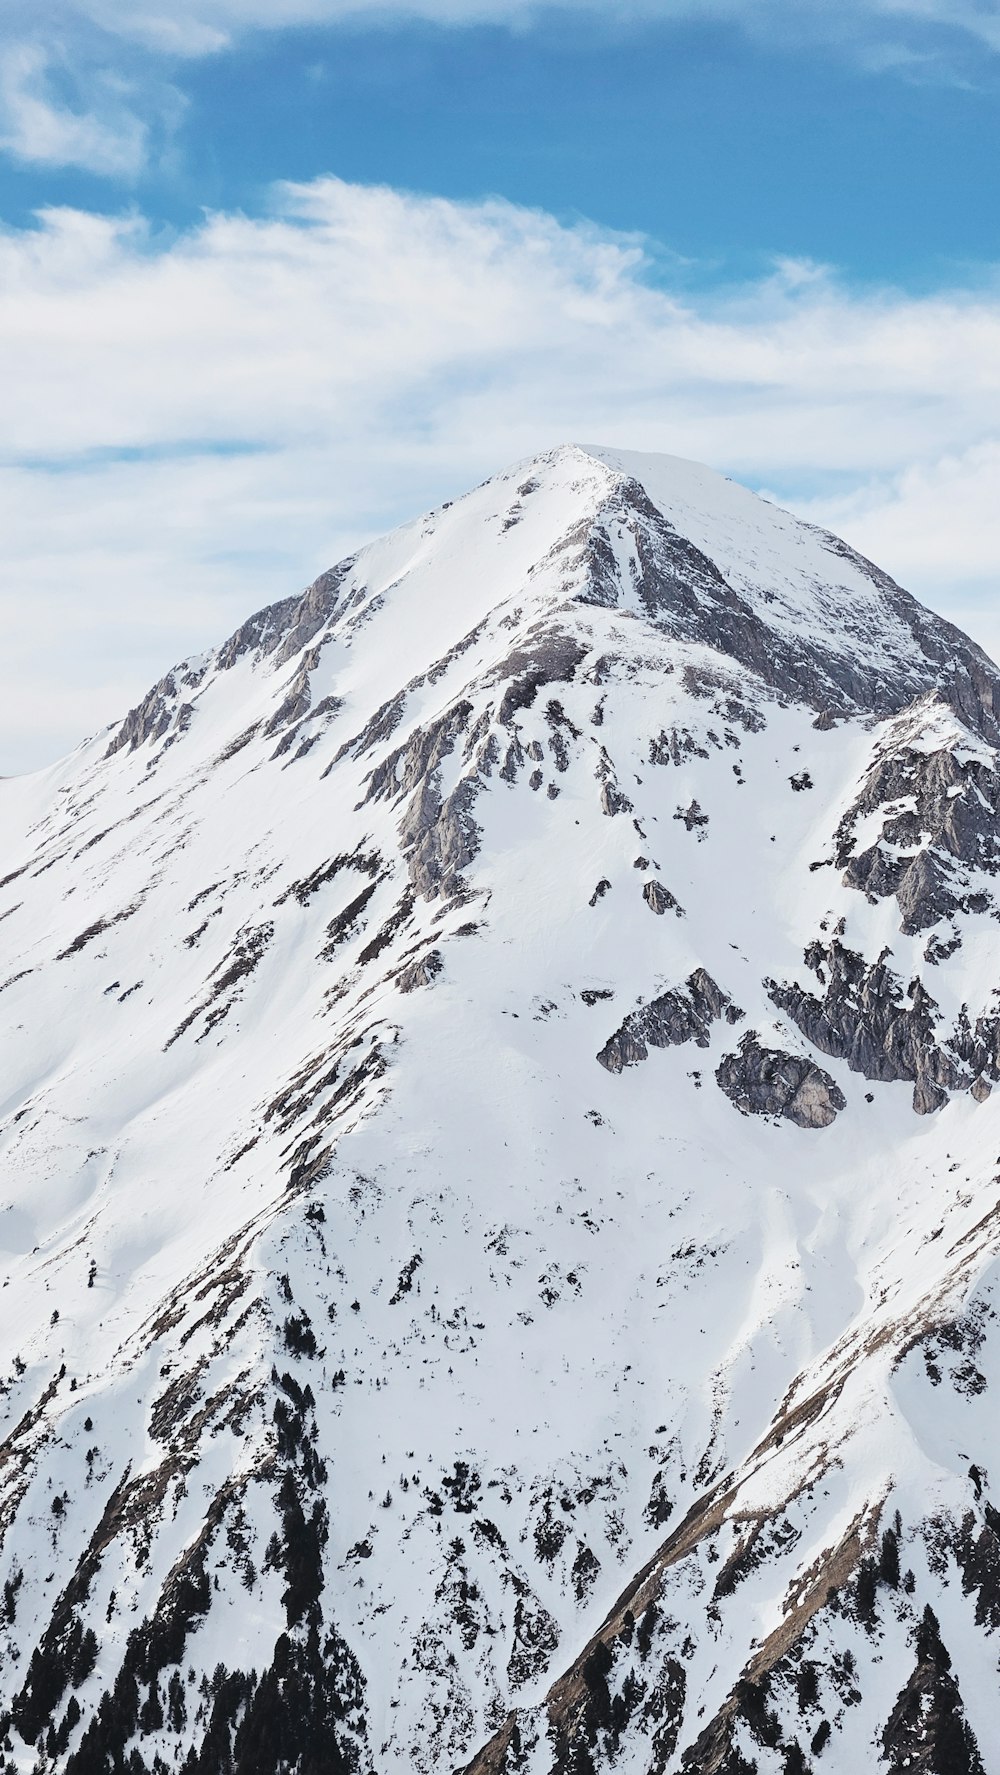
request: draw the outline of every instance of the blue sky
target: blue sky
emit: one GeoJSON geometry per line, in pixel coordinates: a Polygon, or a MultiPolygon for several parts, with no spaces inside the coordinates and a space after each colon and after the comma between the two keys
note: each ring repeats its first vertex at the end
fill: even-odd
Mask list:
{"type": "Polygon", "coordinates": [[[845,275],[925,287],[1000,256],[1000,55],[977,33],[921,19],[922,7],[844,9],[844,26],[831,40],[811,6],[733,5],[706,19],[710,7],[662,7],[611,28],[598,10],[562,6],[506,26],[501,22],[446,24],[391,14],[265,29],[235,25],[211,53],[178,55],[151,48],[42,0],[32,28],[9,36],[48,58],[29,85],[57,110],[92,111],[123,138],[123,164],[108,178],[13,140],[0,165],[0,214],[22,224],[40,204],[68,202],[107,210],[133,199],[156,220],[183,227],[206,207],[259,210],[275,179],[306,180],[325,173],[467,200],[493,194],[616,229],[644,231],[701,281],[756,269],[771,255],[833,261],[845,275]],[[128,163],[128,135],[137,122],[147,133],[145,149],[128,163]]]}
{"type": "Polygon", "coordinates": [[[215,639],[253,604],[288,593],[346,547],[520,455],[569,435],[699,456],[844,531],[906,582],[1000,649],[995,593],[1000,360],[1000,0],[643,0],[530,7],[506,0],[413,0],[395,9],[353,0],[8,0],[0,38],[0,356],[8,408],[0,439],[0,590],[8,642],[0,702],[0,773],[42,761],[112,715],[175,657],[215,639]]]}

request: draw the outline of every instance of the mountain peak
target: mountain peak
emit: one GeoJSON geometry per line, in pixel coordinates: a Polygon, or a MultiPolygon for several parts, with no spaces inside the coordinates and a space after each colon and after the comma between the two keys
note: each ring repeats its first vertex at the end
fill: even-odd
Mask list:
{"type": "Polygon", "coordinates": [[[5,1184],[0,1332],[4,1594],[0,1696],[15,1763],[74,1775],[355,1770],[357,1775],[558,1775],[628,1768],[788,1775],[823,1754],[833,1767],[944,1767],[958,1736],[967,1772],[995,1738],[993,1685],[1000,1456],[989,1392],[1000,1386],[1000,1010],[1000,789],[996,668],[853,550],[693,463],[568,446],[536,456],[354,555],[166,675],[116,729],[36,779],[0,784],[0,1138],[5,1184]]]}
{"type": "Polygon", "coordinates": [[[371,714],[401,694],[395,660],[407,660],[410,693],[473,669],[502,674],[506,657],[538,641],[539,625],[577,634],[584,650],[623,616],[644,625],[650,646],[687,644],[692,669],[708,670],[707,652],[722,669],[746,673],[773,697],[807,703],[819,719],[892,714],[934,688],[990,743],[999,736],[1000,689],[993,664],[965,636],[931,613],[848,545],[699,464],[670,457],[566,444],[515,464],[468,493],[368,546],[324,574],[305,592],[254,614],[206,663],[180,668],[153,689],[109,743],[113,752],[177,718],[181,706],[200,711],[210,683],[246,657],[271,665],[270,682],[260,687],[269,732],[305,717],[320,703],[371,714]],[[278,692],[274,671],[293,668],[278,692]]]}

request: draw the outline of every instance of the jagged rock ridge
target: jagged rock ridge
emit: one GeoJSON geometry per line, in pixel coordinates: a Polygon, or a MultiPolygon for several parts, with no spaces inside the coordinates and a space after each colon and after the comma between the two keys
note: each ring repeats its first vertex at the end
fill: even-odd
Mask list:
{"type": "Polygon", "coordinates": [[[0,1292],[4,1440],[0,1446],[0,1745],[7,1770],[256,1772],[500,1770],[747,1775],[853,1766],[999,1772],[992,1685],[1000,1611],[995,1388],[1000,1024],[996,887],[1000,676],[985,655],[845,546],[693,464],[570,447],[543,455],[393,534],[247,622],[218,651],[175,667],[123,721],[48,773],[0,784],[5,1287],[0,1292]]]}

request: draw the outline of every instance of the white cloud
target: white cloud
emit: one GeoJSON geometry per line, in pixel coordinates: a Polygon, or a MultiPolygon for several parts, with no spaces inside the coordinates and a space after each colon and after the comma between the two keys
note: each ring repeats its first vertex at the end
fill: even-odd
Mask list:
{"type": "Polygon", "coordinates": [[[880,0],[879,11],[890,19],[900,19],[941,26],[966,33],[994,51],[1000,51],[1000,9],[995,0],[971,0],[971,4],[958,0],[880,0]]]}
{"type": "Polygon", "coordinates": [[[37,0],[6,0],[0,67],[0,150],[32,165],[79,167],[112,179],[133,181],[156,156],[155,145],[174,130],[184,103],[181,93],[161,79],[161,68],[215,54],[247,34],[313,27],[364,26],[383,28],[414,20],[446,28],[498,23],[519,31],[571,12],[614,35],[644,24],[722,23],[780,48],[803,44],[826,45],[871,73],[966,84],[969,51],[1000,50],[1000,0],[809,0],[613,0],[486,0],[49,0],[43,31],[39,27],[37,0]]]}
{"type": "Polygon", "coordinates": [[[494,22],[520,28],[549,14],[570,11],[593,14],[613,28],[640,22],[727,21],[753,34],[793,34],[849,45],[859,32],[895,35],[908,30],[941,30],[971,39],[992,50],[1000,49],[1000,9],[994,0],[842,0],[835,6],[828,0],[616,0],[612,8],[606,0],[168,0],[62,0],[65,5],[106,30],[172,53],[202,55],[248,30],[282,29],[304,24],[334,24],[369,20],[378,24],[411,17],[444,26],[494,22]]]}
{"type": "Polygon", "coordinates": [[[93,74],[77,108],[58,98],[53,81],[54,57],[35,43],[25,42],[10,46],[0,54],[0,147],[20,160],[42,166],[76,166],[108,177],[132,179],[146,160],[148,128],[132,108],[127,87],[110,73],[93,74]]]}
{"type": "Polygon", "coordinates": [[[277,191],[270,217],[215,216],[181,237],[153,238],[142,223],[53,210],[32,230],[0,234],[0,359],[6,464],[0,459],[0,611],[9,640],[0,675],[0,773],[52,754],[116,713],[176,658],[221,636],[249,609],[299,586],[361,538],[451,495],[507,461],[572,436],[696,456],[840,523],[847,534],[918,591],[975,614],[992,577],[999,537],[990,499],[1000,455],[1000,287],[919,298],[888,292],[853,293],[816,266],[780,265],[768,279],[709,297],[681,296],[654,284],[640,243],[495,202],[465,205],[328,181],[277,191]]]}

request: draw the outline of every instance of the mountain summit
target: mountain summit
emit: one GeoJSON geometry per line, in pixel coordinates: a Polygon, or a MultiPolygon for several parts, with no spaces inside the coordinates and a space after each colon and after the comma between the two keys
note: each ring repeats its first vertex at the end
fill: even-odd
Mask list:
{"type": "Polygon", "coordinates": [[[1000,1386],[1000,933],[1000,672],[978,648],[846,545],[695,464],[570,445],[523,463],[363,550],[164,677],[125,719],[48,772],[0,783],[3,1202],[0,1686],[2,1769],[88,1775],[472,1775],[788,1775],[849,1767],[997,1775],[996,1644],[1000,1615],[1000,1445],[989,1394],[1000,1386]]]}

